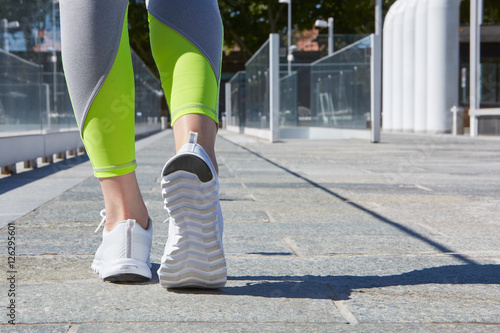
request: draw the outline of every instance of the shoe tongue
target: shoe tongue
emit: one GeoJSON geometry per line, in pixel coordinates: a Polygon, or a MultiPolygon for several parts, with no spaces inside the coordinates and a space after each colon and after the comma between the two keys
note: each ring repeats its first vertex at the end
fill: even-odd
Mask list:
{"type": "Polygon", "coordinates": [[[196,132],[194,132],[190,131],[189,133],[189,137],[188,142],[192,144],[196,144],[197,142],[198,133],[196,132]]]}
{"type": "Polygon", "coordinates": [[[199,133],[190,131],[189,134],[188,142],[184,144],[181,148],[178,153],[183,152],[195,152],[196,145],[197,143],[198,134],[199,133]]]}

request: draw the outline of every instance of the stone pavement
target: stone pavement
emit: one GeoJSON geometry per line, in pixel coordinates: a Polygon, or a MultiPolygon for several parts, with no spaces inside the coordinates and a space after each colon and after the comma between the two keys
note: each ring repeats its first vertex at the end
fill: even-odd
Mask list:
{"type": "MultiPolygon", "coordinates": [[[[89,267],[102,236],[94,233],[103,204],[97,180],[91,176],[89,163],[83,156],[60,164],[0,179],[1,222],[15,221],[0,230],[1,263],[5,274],[0,286],[3,301],[0,331],[37,332],[325,332],[343,331],[364,332],[414,331],[423,332],[471,332],[500,331],[500,140],[411,135],[384,134],[379,145],[360,140],[318,141],[292,140],[271,144],[252,138],[222,131],[217,142],[221,179],[221,203],[225,219],[225,249],[228,261],[228,282],[225,288],[215,291],[188,290],[166,291],[159,286],[156,271],[152,282],[137,284],[102,283],[89,267]],[[9,268],[8,244],[9,231],[15,238],[15,263],[9,268]],[[16,326],[7,325],[9,312],[14,314],[16,326]],[[15,310],[7,308],[14,300],[15,310]]],[[[160,169],[174,150],[172,132],[166,131],[138,141],[138,178],[154,224],[152,259],[154,272],[158,267],[167,233],[166,214],[162,206],[159,181],[160,169]]]]}

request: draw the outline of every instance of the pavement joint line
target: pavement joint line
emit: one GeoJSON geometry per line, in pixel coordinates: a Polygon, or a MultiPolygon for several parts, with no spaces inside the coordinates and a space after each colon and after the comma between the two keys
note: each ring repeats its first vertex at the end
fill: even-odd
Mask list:
{"type": "Polygon", "coordinates": [[[468,322],[408,322],[404,321],[400,322],[390,322],[370,321],[364,321],[358,324],[363,325],[380,324],[382,323],[386,325],[401,325],[424,326],[431,326],[435,325],[444,326],[452,326],[461,325],[466,326],[464,325],[471,326],[492,326],[496,327],[496,326],[500,327],[500,323],[482,322],[472,322],[474,321],[468,322]]]}
{"type": "Polygon", "coordinates": [[[80,325],[70,324],[70,326],[67,332],[65,333],[74,333],[78,332],[78,328],[79,330],[80,325]]]}
{"type": "Polygon", "coordinates": [[[351,325],[355,325],[359,324],[359,322],[355,317],[349,310],[342,300],[341,301],[342,297],[342,295],[338,295],[334,288],[329,284],[326,284],[327,288],[331,291],[331,295],[330,298],[336,308],[341,316],[345,319],[347,323],[351,325]]]}
{"type": "MultiPolygon", "coordinates": [[[[393,258],[398,257],[417,257],[422,258],[423,256],[435,258],[438,257],[452,257],[454,253],[440,253],[418,252],[404,253],[397,252],[393,253],[368,253],[364,254],[362,253],[358,254],[342,253],[336,254],[334,253],[326,255],[296,255],[297,257],[302,259],[315,258],[338,258],[361,257],[389,257],[393,258]]],[[[20,258],[25,257],[34,257],[32,258],[41,257],[57,256],[72,257],[94,257],[96,254],[67,254],[47,253],[45,254],[21,254],[15,256],[20,258]]],[[[481,252],[468,252],[465,254],[483,259],[490,259],[500,265],[500,259],[496,257],[482,255],[483,253],[481,252]]],[[[244,254],[224,254],[228,258],[253,258],[262,256],[261,254],[251,253],[246,253],[244,254]]],[[[500,251],[484,251],[485,254],[489,254],[498,253],[500,256],[500,251]]],[[[291,257],[287,254],[284,254],[285,257],[291,257]]]]}
{"type": "Polygon", "coordinates": [[[415,188],[416,187],[425,191],[432,192],[433,190],[421,185],[417,184],[415,184],[415,188]]]}
{"type": "Polygon", "coordinates": [[[269,223],[279,223],[273,215],[273,214],[266,211],[263,212],[265,213],[267,217],[269,222],[267,223],[271,222],[269,223]]]}
{"type": "Polygon", "coordinates": [[[342,317],[351,325],[355,325],[359,324],[359,322],[354,316],[347,308],[343,302],[344,301],[338,301],[332,300],[335,306],[338,310],[342,317]]]}
{"type": "Polygon", "coordinates": [[[283,236],[282,239],[284,244],[293,252],[295,256],[299,257],[303,257],[302,256],[296,245],[294,243],[288,236],[283,236]]]}
{"type": "MultiPolygon", "coordinates": [[[[315,187],[325,192],[347,204],[363,212],[384,223],[390,225],[412,237],[424,242],[441,252],[446,253],[456,252],[443,245],[438,242],[428,238],[414,230],[397,222],[391,220],[361,205],[348,199],[333,191],[293,171],[286,167],[281,165],[246,147],[234,142],[227,138],[223,137],[222,138],[236,146],[256,156],[282,170],[296,177],[305,181],[315,187]]],[[[479,265],[475,261],[460,254],[456,254],[455,257],[468,264],[479,265]]]]}
{"type": "MultiPolygon", "coordinates": [[[[150,321],[128,321],[124,322],[110,321],[99,321],[79,322],[75,323],[71,322],[58,322],[36,323],[16,323],[15,326],[23,326],[27,327],[32,326],[41,326],[64,325],[79,326],[86,325],[109,324],[123,325],[126,324],[154,324],[158,323],[181,324],[250,324],[287,324],[310,325],[318,326],[319,325],[345,325],[345,323],[339,322],[314,322],[298,321],[294,322],[276,321],[261,321],[257,322],[239,321],[191,321],[187,322],[182,320],[178,321],[150,321]]],[[[12,324],[0,324],[0,327],[12,327],[12,324]]],[[[387,323],[388,324],[399,324],[399,322],[393,323],[387,323]]],[[[421,323],[409,323],[412,324],[418,325],[421,323]]],[[[452,325],[455,323],[442,323],[452,325]]],[[[380,322],[372,322],[375,323],[380,324],[380,322]]],[[[434,324],[433,322],[428,324],[434,324]]],[[[71,333],[68,330],[67,333],[71,333]]]]}
{"type": "MultiPolygon", "coordinates": [[[[35,323],[16,323],[15,326],[24,327],[49,326],[58,325],[70,325],[70,328],[76,326],[106,324],[111,325],[138,324],[158,324],[162,323],[177,324],[183,324],[187,325],[194,324],[249,324],[249,322],[239,321],[226,321],[222,322],[216,321],[198,321],[194,322],[176,321],[128,321],[124,322],[106,321],[91,321],[87,322],[77,322],[79,323],[61,322],[35,323]]],[[[482,322],[406,322],[404,321],[398,322],[363,321],[356,324],[360,326],[367,326],[375,324],[390,325],[398,326],[402,325],[419,326],[471,326],[500,327],[500,323],[482,322]]],[[[338,326],[342,326],[346,323],[336,322],[292,322],[294,323],[279,321],[263,321],[259,322],[253,322],[253,324],[260,324],[264,325],[269,324],[295,324],[302,325],[325,326],[329,326],[333,325],[338,326]]],[[[12,327],[12,324],[0,324],[0,327],[12,327]]],[[[73,331],[66,331],[67,333],[71,333],[73,331]]]]}

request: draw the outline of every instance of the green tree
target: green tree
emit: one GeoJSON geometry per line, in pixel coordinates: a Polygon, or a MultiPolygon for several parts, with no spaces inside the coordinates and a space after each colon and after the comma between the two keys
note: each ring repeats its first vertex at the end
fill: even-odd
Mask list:
{"type": "Polygon", "coordinates": [[[131,46],[137,54],[156,75],[158,75],[156,67],[151,52],[149,38],[148,15],[144,1],[130,0],[129,5],[128,21],[129,25],[129,38],[131,46]]]}
{"type": "MultiPolygon", "coordinates": [[[[219,0],[219,5],[224,26],[224,43],[229,49],[237,44],[247,59],[251,57],[255,52],[267,39],[270,33],[276,32],[283,35],[287,33],[287,4],[279,4],[279,0],[219,0]]],[[[371,33],[375,30],[374,17],[375,0],[292,0],[292,13],[293,29],[301,31],[305,29],[311,29],[317,18],[335,17],[335,34],[366,34],[371,33]]],[[[149,48],[149,42],[147,22],[147,14],[143,0],[130,0],[129,19],[131,44],[140,57],[156,72],[149,48]]],[[[485,24],[500,23],[500,8],[497,0],[484,0],[485,24]]],[[[468,24],[470,4],[469,0],[465,0],[461,6],[461,24],[468,24]]],[[[395,0],[383,0],[383,15],[385,15],[395,0]]]]}
{"type": "MultiPolygon", "coordinates": [[[[498,0],[484,0],[484,14],[483,18],[484,24],[500,24],[500,6],[498,0]]],[[[461,24],[470,24],[470,0],[464,0],[461,4],[461,24]]]]}
{"type": "MultiPolygon", "coordinates": [[[[278,0],[220,0],[219,4],[225,29],[225,44],[230,47],[238,44],[246,57],[250,57],[267,38],[270,33],[278,32],[283,34],[287,34],[287,4],[280,4],[278,0]]],[[[335,33],[350,34],[370,33],[374,31],[374,14],[375,0],[292,0],[292,14],[293,30],[311,29],[316,19],[321,17],[325,18],[330,17],[335,17],[335,33]]],[[[383,0],[384,13],[395,0],[383,0]]]]}
{"type": "MultiPolygon", "coordinates": [[[[241,50],[245,58],[249,59],[267,39],[270,33],[279,33],[283,35],[287,33],[287,5],[279,3],[279,0],[219,0],[219,5],[224,26],[224,42],[227,48],[231,48],[237,45],[241,50]]],[[[316,19],[322,17],[335,17],[335,32],[341,34],[359,34],[370,33],[374,31],[374,14],[375,0],[292,0],[292,12],[293,30],[311,29],[316,19]]],[[[147,22],[147,13],[143,1],[130,0],[129,16],[130,34],[131,45],[138,54],[150,67],[154,69],[154,63],[149,48],[149,42],[147,22]]],[[[394,0],[383,0],[384,8],[384,15],[394,0]]]]}
{"type": "Polygon", "coordinates": [[[224,26],[225,37],[224,40],[227,47],[238,45],[242,51],[245,57],[249,58],[260,46],[268,37],[269,33],[277,32],[277,28],[286,25],[286,5],[279,4],[278,0],[273,1],[259,0],[254,1],[242,0],[220,0],[219,5],[224,26]]]}

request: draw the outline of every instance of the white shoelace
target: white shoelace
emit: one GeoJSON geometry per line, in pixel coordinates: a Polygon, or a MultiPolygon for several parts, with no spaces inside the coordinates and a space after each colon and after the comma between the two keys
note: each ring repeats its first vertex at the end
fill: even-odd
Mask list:
{"type": "Polygon", "coordinates": [[[100,211],[100,215],[102,218],[100,223],[95,231],[95,233],[97,233],[101,226],[105,223],[106,219],[106,211],[107,210],[103,209],[100,211]]]}

